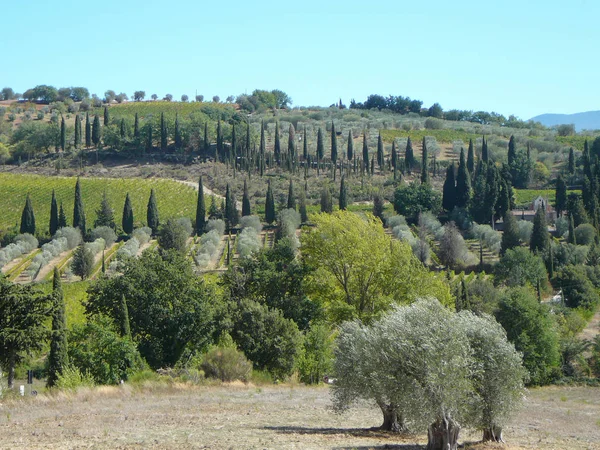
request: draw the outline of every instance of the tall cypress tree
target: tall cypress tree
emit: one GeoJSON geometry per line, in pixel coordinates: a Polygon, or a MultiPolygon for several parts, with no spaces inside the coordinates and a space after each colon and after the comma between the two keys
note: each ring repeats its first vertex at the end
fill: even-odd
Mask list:
{"type": "Polygon", "coordinates": [[[66,126],[65,122],[64,117],[61,117],[60,134],[60,147],[62,151],[65,151],[66,145],[66,126]]]}
{"type": "Polygon", "coordinates": [[[279,131],[279,122],[276,122],[275,132],[274,149],[274,156],[277,164],[279,165],[281,161],[281,149],[279,131]]]}
{"type": "Polygon", "coordinates": [[[130,198],[129,193],[127,193],[123,209],[122,220],[122,227],[123,231],[127,234],[132,234],[134,227],[134,218],[132,206],[130,198]]]}
{"type": "Polygon", "coordinates": [[[352,160],[354,156],[353,145],[353,141],[352,130],[349,130],[348,134],[347,149],[347,155],[348,161],[352,161],[352,160]]]}
{"type": "Polygon", "coordinates": [[[293,124],[290,123],[288,133],[288,156],[292,162],[292,165],[295,160],[296,156],[295,135],[295,130],[293,124]]]}
{"type": "Polygon", "coordinates": [[[572,147],[571,147],[569,151],[568,164],[568,172],[571,176],[572,175],[575,173],[575,162],[574,151],[572,147]]]}
{"type": "Polygon", "coordinates": [[[572,244],[576,245],[576,241],[574,219],[573,214],[569,214],[569,219],[568,236],[568,240],[567,238],[568,243],[572,244]]]}
{"type": "Polygon", "coordinates": [[[497,212],[496,207],[500,193],[500,178],[497,167],[493,164],[487,164],[486,195],[486,201],[484,204],[486,208],[487,214],[487,222],[491,222],[495,216],[497,212]]]}
{"type": "Polygon", "coordinates": [[[175,126],[175,148],[179,150],[182,146],[182,138],[181,133],[180,124],[178,116],[178,113],[176,113],[175,126]]]}
{"type": "Polygon", "coordinates": [[[378,136],[377,149],[377,163],[381,171],[382,169],[383,171],[384,153],[384,149],[383,142],[380,132],[378,136]]]}
{"type": "Polygon", "coordinates": [[[467,159],[467,167],[468,171],[471,176],[474,174],[475,166],[474,147],[472,138],[471,140],[470,138],[469,143],[467,159]]]}
{"type": "Polygon", "coordinates": [[[512,169],[516,160],[517,155],[516,152],[516,146],[515,139],[513,135],[511,135],[508,145],[508,164],[511,169],[512,169]]]}
{"type": "Polygon", "coordinates": [[[116,226],[114,218],[114,211],[111,205],[107,196],[106,191],[104,191],[100,206],[98,210],[96,210],[96,219],[94,223],[94,227],[106,226],[116,230],[116,226]]]}
{"type": "Polygon", "coordinates": [[[456,193],[457,195],[454,172],[455,170],[453,162],[447,169],[446,173],[446,177],[443,186],[443,190],[442,205],[445,210],[449,212],[453,210],[456,205],[456,193]]]}
{"type": "Polygon", "coordinates": [[[487,142],[485,138],[485,136],[483,136],[482,139],[482,160],[484,163],[488,163],[489,161],[488,145],[487,142]]]}
{"type": "Polygon", "coordinates": [[[244,181],[243,193],[242,208],[242,216],[247,216],[251,215],[251,207],[246,178],[244,181]]]}
{"type": "Polygon", "coordinates": [[[306,223],[308,221],[308,217],[306,205],[306,194],[305,189],[302,189],[300,196],[299,207],[299,212],[301,217],[301,221],[302,223],[306,223]]]}
{"type": "Polygon", "coordinates": [[[339,209],[342,210],[346,210],[347,208],[348,201],[347,200],[347,190],[345,182],[345,177],[346,176],[342,175],[340,184],[339,205],[339,209]]]}
{"type": "Polygon", "coordinates": [[[501,256],[508,250],[519,246],[520,244],[519,230],[516,219],[512,213],[507,213],[504,218],[504,226],[502,235],[501,246],[501,256]]]}
{"type": "Polygon", "coordinates": [[[232,210],[236,207],[232,203],[231,192],[229,182],[226,186],[225,205],[225,213],[226,225],[228,229],[232,228],[234,225],[233,221],[233,217],[232,210]]]}
{"type": "Polygon", "coordinates": [[[124,139],[126,136],[126,125],[125,120],[123,117],[120,122],[120,135],[121,139],[124,139]]]}
{"type": "Polygon", "coordinates": [[[428,153],[425,136],[423,137],[422,144],[422,152],[421,175],[421,182],[424,184],[429,182],[429,166],[428,153]]]}
{"type": "Polygon", "coordinates": [[[488,202],[487,195],[487,169],[485,164],[479,159],[477,171],[476,169],[473,184],[473,195],[469,206],[471,215],[477,223],[486,223],[490,220],[490,216],[487,215],[487,207],[486,202],[488,202]]]}
{"type": "Polygon", "coordinates": [[[86,111],[85,133],[85,142],[86,148],[87,148],[91,147],[92,143],[92,131],[91,124],[88,111],[87,113],[86,111]]]}
{"type": "Polygon", "coordinates": [[[59,216],[58,205],[54,189],[53,189],[52,193],[50,213],[49,231],[51,238],[55,234],[59,227],[59,216]]]}
{"type": "Polygon", "coordinates": [[[216,147],[216,157],[218,158],[223,156],[223,136],[221,122],[220,117],[217,122],[217,126],[216,147]]]}
{"type": "Polygon", "coordinates": [[[337,137],[333,120],[332,119],[331,128],[331,159],[334,164],[336,163],[338,157],[337,142],[337,137]]]}
{"type": "Polygon", "coordinates": [[[121,336],[131,339],[130,321],[129,318],[128,307],[124,293],[121,297],[120,308],[120,328],[121,336]]]}
{"type": "Polygon", "coordinates": [[[146,150],[148,151],[152,151],[153,147],[153,128],[151,123],[148,123],[147,127],[146,146],[146,150]]]}
{"type": "Polygon", "coordinates": [[[540,206],[536,212],[533,223],[533,228],[530,241],[530,250],[535,253],[542,252],[546,251],[550,243],[550,237],[547,229],[546,214],[545,209],[540,206]]]}
{"type": "Polygon", "coordinates": [[[79,147],[81,143],[81,119],[79,115],[80,114],[76,114],[75,122],[74,139],[74,144],[75,148],[79,148],[79,147]]]}
{"type": "Polygon", "coordinates": [[[288,191],[287,208],[296,210],[296,201],[295,197],[293,184],[293,180],[290,178],[289,186],[288,191]]]}
{"type": "MultiPolygon", "coordinates": [[[[260,143],[259,150],[261,160],[264,159],[265,154],[266,152],[266,148],[265,133],[264,120],[263,122],[262,120],[261,125],[260,143]]],[[[262,169],[262,165],[261,164],[261,169],[262,169]]],[[[261,171],[261,176],[262,174],[262,170],[261,171]]]]}
{"type": "Polygon", "coordinates": [[[269,180],[267,191],[265,205],[265,220],[268,224],[272,224],[275,220],[275,207],[274,198],[270,181],[269,180]]]}
{"type": "Polygon", "coordinates": [[[108,108],[106,105],[104,108],[104,126],[109,126],[109,113],[108,108]]]}
{"type": "Polygon", "coordinates": [[[208,133],[208,122],[207,120],[204,124],[204,134],[203,138],[204,140],[203,145],[204,155],[207,157],[210,149],[210,145],[208,133]]]}
{"type": "Polygon", "coordinates": [[[391,160],[391,164],[394,170],[396,170],[398,166],[397,156],[397,152],[396,148],[395,139],[392,141],[391,160]]]}
{"type": "Polygon", "coordinates": [[[147,209],[147,224],[149,228],[151,228],[153,234],[155,235],[158,231],[160,223],[159,218],[159,214],[156,197],[155,190],[151,189],[150,197],[148,202],[147,209]]]}
{"type": "Polygon", "coordinates": [[[368,147],[366,130],[364,130],[363,133],[363,138],[362,155],[364,169],[368,171],[369,163],[369,154],[368,147]]]}
{"type": "Polygon", "coordinates": [[[323,136],[321,128],[319,128],[317,134],[317,158],[319,162],[323,159],[324,155],[324,147],[323,136]]]}
{"type": "Polygon", "coordinates": [[[167,128],[164,116],[164,113],[161,113],[160,124],[160,149],[163,153],[167,150],[168,140],[167,132],[167,128]]]}
{"type": "Polygon", "coordinates": [[[562,213],[566,210],[567,206],[567,186],[564,180],[560,174],[559,175],[556,181],[556,208],[557,216],[560,217],[562,213]]]}
{"type": "Polygon", "coordinates": [[[25,205],[21,215],[20,232],[21,234],[26,233],[33,235],[35,235],[36,226],[35,221],[35,217],[29,193],[28,195],[27,193],[25,205]]]}
{"type": "Polygon", "coordinates": [[[66,319],[66,311],[63,293],[60,278],[60,274],[58,268],[54,267],[53,279],[52,302],[52,325],[50,345],[50,351],[48,359],[48,368],[47,387],[54,387],[58,378],[69,365],[66,319]]]}
{"type": "Polygon", "coordinates": [[[139,138],[140,136],[139,121],[139,117],[137,112],[135,113],[134,124],[134,136],[135,138],[139,138]]]}
{"type": "Polygon", "coordinates": [[[196,216],[196,233],[199,237],[201,235],[205,232],[206,220],[206,208],[205,203],[203,183],[202,176],[200,176],[198,186],[198,194],[196,216]]]}
{"type": "Polygon", "coordinates": [[[91,138],[94,145],[96,146],[100,143],[101,137],[101,131],[100,120],[98,115],[95,115],[94,117],[92,129],[92,134],[91,138]]]}
{"type": "Polygon", "coordinates": [[[67,226],[67,220],[66,215],[64,211],[62,202],[61,201],[59,209],[58,222],[58,227],[59,229],[67,226]]]}
{"type": "Polygon", "coordinates": [[[405,165],[406,169],[409,174],[411,173],[414,166],[414,152],[410,136],[409,136],[407,140],[407,143],[405,151],[405,165]]]}
{"type": "Polygon", "coordinates": [[[321,193],[321,199],[320,204],[322,213],[331,213],[333,210],[333,204],[331,192],[329,188],[330,187],[324,187],[321,193]]]}
{"type": "Polygon", "coordinates": [[[307,136],[306,125],[304,125],[303,136],[303,157],[304,161],[308,161],[309,154],[308,149],[308,143],[307,136]]]}
{"type": "Polygon", "coordinates": [[[81,230],[82,235],[86,235],[86,219],[82,197],[81,190],[80,180],[78,176],[76,183],[75,190],[74,206],[73,213],[73,227],[81,230]]]}
{"type": "Polygon", "coordinates": [[[232,126],[231,144],[229,158],[230,163],[232,167],[235,166],[236,159],[237,153],[237,138],[236,134],[235,123],[233,123],[232,126]]]}

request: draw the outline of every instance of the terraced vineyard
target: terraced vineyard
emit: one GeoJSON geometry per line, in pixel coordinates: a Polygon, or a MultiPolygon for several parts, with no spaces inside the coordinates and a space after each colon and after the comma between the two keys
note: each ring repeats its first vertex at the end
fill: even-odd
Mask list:
{"type": "MultiPolygon", "coordinates": [[[[151,188],[156,190],[159,212],[161,220],[171,217],[195,217],[197,194],[194,188],[175,181],[162,179],[138,179],[81,178],[81,186],[88,227],[92,227],[97,215],[95,211],[99,206],[105,190],[115,212],[116,223],[121,224],[123,206],[126,194],[129,193],[132,203],[136,227],[145,224],[147,204],[151,188]]],[[[76,177],[53,177],[4,173],[0,174],[0,230],[5,230],[19,224],[26,197],[30,193],[38,229],[45,231],[49,222],[51,197],[54,188],[58,202],[62,202],[68,222],[72,221],[76,177]]]]}

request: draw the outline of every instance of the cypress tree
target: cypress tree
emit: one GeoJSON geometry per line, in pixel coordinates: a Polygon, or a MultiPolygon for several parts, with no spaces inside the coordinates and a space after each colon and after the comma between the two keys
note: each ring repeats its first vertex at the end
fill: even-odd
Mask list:
{"type": "Polygon", "coordinates": [[[422,153],[421,176],[421,182],[424,184],[429,183],[429,169],[428,152],[426,144],[426,140],[424,136],[423,138],[422,143],[422,153]]]}
{"type": "Polygon", "coordinates": [[[484,203],[487,214],[487,220],[481,223],[489,222],[492,221],[495,216],[496,212],[496,207],[500,193],[500,179],[497,168],[494,164],[487,164],[486,195],[486,202],[484,203]]]}
{"type": "Polygon", "coordinates": [[[22,213],[20,227],[20,234],[27,233],[33,235],[35,235],[36,226],[35,221],[35,217],[29,194],[27,194],[25,205],[22,213]]]}
{"type": "Polygon", "coordinates": [[[574,222],[574,218],[572,214],[569,214],[569,218],[568,237],[568,243],[576,245],[575,227],[574,222]]]}
{"type": "Polygon", "coordinates": [[[461,151],[457,173],[456,182],[456,201],[455,205],[458,207],[464,208],[468,207],[471,197],[471,184],[470,175],[468,169],[468,164],[465,163],[464,151],[461,147],[461,151]]]}
{"type": "Polygon", "coordinates": [[[260,140],[259,153],[260,153],[262,157],[264,157],[266,150],[265,132],[264,121],[262,121],[261,124],[261,131],[260,140]]]}
{"type": "Polygon", "coordinates": [[[167,128],[164,116],[164,113],[161,113],[160,124],[160,150],[164,152],[167,150],[168,139],[167,132],[167,128]]]}
{"type": "Polygon", "coordinates": [[[204,156],[208,156],[210,148],[210,145],[208,133],[208,122],[207,120],[204,124],[203,148],[204,152],[204,156]]]}
{"type": "Polygon", "coordinates": [[[236,206],[236,201],[235,196],[230,188],[229,184],[228,182],[226,187],[225,206],[225,213],[226,223],[228,228],[232,228],[236,226],[239,220],[238,213],[236,206]]]}
{"type": "Polygon", "coordinates": [[[60,134],[60,147],[62,151],[65,151],[66,145],[66,126],[65,122],[64,117],[61,117],[60,134]]]}
{"type": "Polygon", "coordinates": [[[153,131],[152,124],[149,123],[147,127],[146,149],[146,150],[150,152],[153,148],[153,131]]]}
{"type": "Polygon", "coordinates": [[[560,174],[559,175],[556,181],[556,209],[557,215],[559,218],[564,210],[565,212],[567,205],[567,186],[564,180],[560,174]]]}
{"type": "Polygon", "coordinates": [[[509,183],[506,179],[500,178],[498,183],[499,187],[499,191],[495,206],[496,218],[500,217],[505,218],[509,213],[510,215],[511,206],[512,188],[509,183]]]}
{"type": "Polygon", "coordinates": [[[303,157],[304,161],[307,161],[308,159],[309,154],[308,151],[308,145],[307,136],[306,125],[304,125],[303,136],[303,157]]]}
{"type": "Polygon", "coordinates": [[[114,218],[114,211],[111,206],[105,191],[104,191],[102,200],[99,208],[96,212],[97,217],[94,223],[94,227],[106,226],[116,230],[116,226],[114,218]]]}
{"type": "Polygon", "coordinates": [[[104,108],[104,126],[109,126],[109,113],[108,108],[106,105],[104,108]]]}
{"type": "Polygon", "coordinates": [[[443,186],[443,190],[442,205],[445,210],[449,212],[453,210],[456,205],[456,196],[457,192],[456,188],[454,170],[455,172],[454,163],[447,167],[446,177],[443,186]]]}
{"type": "Polygon", "coordinates": [[[75,190],[75,194],[73,214],[73,227],[81,230],[82,235],[86,235],[86,220],[83,202],[82,198],[80,180],[78,176],[76,183],[75,190]]]}
{"type": "Polygon", "coordinates": [[[61,201],[59,209],[58,222],[58,227],[59,229],[67,226],[67,222],[66,215],[64,211],[62,202],[61,201]]]}
{"type": "Polygon", "coordinates": [[[336,163],[338,157],[337,142],[337,137],[333,120],[332,119],[331,128],[331,159],[334,164],[336,163]]]}
{"type": "Polygon", "coordinates": [[[125,233],[129,235],[133,232],[134,226],[134,218],[132,206],[130,198],[129,193],[127,193],[123,209],[122,220],[122,228],[125,233]]]}
{"type": "Polygon", "coordinates": [[[512,213],[507,213],[504,218],[504,226],[502,235],[501,246],[501,256],[508,250],[520,246],[519,230],[516,219],[512,213]]]}
{"type": "Polygon", "coordinates": [[[468,153],[467,158],[467,168],[470,175],[473,175],[475,168],[474,146],[471,138],[469,141],[468,153]]]}
{"type": "Polygon", "coordinates": [[[568,172],[571,176],[572,175],[575,173],[575,162],[574,151],[572,147],[571,147],[569,151],[568,164],[568,172]]]}
{"type": "Polygon", "coordinates": [[[407,139],[407,143],[405,151],[405,165],[407,172],[407,173],[411,174],[415,161],[414,155],[414,151],[412,146],[412,142],[410,136],[407,139]]]}
{"type": "Polygon", "coordinates": [[[369,155],[367,139],[366,130],[364,130],[363,133],[363,140],[362,155],[364,169],[368,171],[369,163],[369,155]]]}
{"type": "Polygon", "coordinates": [[[482,138],[482,160],[484,163],[488,163],[489,162],[488,145],[484,135],[482,138]]]}
{"type": "Polygon", "coordinates": [[[236,159],[237,153],[237,139],[235,127],[235,123],[233,123],[232,126],[232,134],[230,151],[229,158],[232,167],[235,166],[236,159]]]}
{"type": "MultiPolygon", "coordinates": [[[[473,182],[473,195],[469,205],[471,215],[477,223],[486,223],[490,220],[490,216],[487,213],[488,209],[487,208],[486,202],[488,202],[487,195],[487,172],[486,165],[480,160],[478,163],[478,168],[475,172],[475,176],[473,182]]],[[[494,197],[494,205],[496,200],[494,197]]]]}
{"type": "Polygon", "coordinates": [[[251,207],[246,178],[244,181],[243,193],[242,208],[242,216],[247,216],[251,215],[251,207]]]}
{"type": "Polygon", "coordinates": [[[120,122],[120,135],[121,139],[124,139],[126,136],[126,127],[125,120],[123,117],[120,122]]]}
{"type": "Polygon", "coordinates": [[[198,186],[198,195],[196,215],[196,234],[199,236],[203,234],[205,230],[206,222],[206,211],[204,193],[202,176],[200,176],[198,186]]]}
{"type": "Polygon", "coordinates": [[[306,194],[305,189],[302,189],[300,196],[299,207],[299,211],[301,218],[301,222],[304,223],[308,222],[308,218],[306,206],[306,194]]]}
{"type": "Polygon", "coordinates": [[[178,117],[178,113],[176,113],[175,126],[175,148],[177,149],[181,149],[182,143],[182,138],[181,134],[180,125],[178,117]]]}
{"type": "Polygon", "coordinates": [[[76,114],[75,122],[74,139],[74,146],[78,149],[81,143],[81,120],[79,114],[76,114]]]}
{"type": "Polygon", "coordinates": [[[274,156],[277,164],[279,165],[281,161],[281,149],[279,131],[279,122],[276,122],[275,132],[274,151],[274,156]]]}
{"type": "Polygon", "coordinates": [[[296,210],[296,201],[294,193],[293,181],[294,180],[290,179],[288,191],[287,206],[288,209],[292,209],[296,210]]]}
{"type": "Polygon", "coordinates": [[[155,190],[151,189],[150,197],[148,202],[147,209],[147,224],[149,228],[151,228],[153,234],[155,235],[158,231],[160,223],[159,218],[159,214],[156,197],[155,190]]]}
{"type": "Polygon", "coordinates": [[[52,193],[50,213],[49,232],[50,236],[54,236],[59,227],[59,214],[57,201],[54,189],[53,189],[52,193]]]}
{"type": "Polygon", "coordinates": [[[329,188],[328,187],[324,187],[321,193],[321,199],[320,204],[322,213],[330,213],[333,211],[332,198],[331,192],[329,188]]]}
{"type": "Polygon", "coordinates": [[[105,250],[103,247],[102,251],[101,268],[101,273],[104,274],[106,273],[105,260],[105,250]]]}
{"type": "Polygon", "coordinates": [[[384,150],[382,138],[380,132],[378,136],[377,149],[377,163],[381,171],[382,169],[383,171],[384,150]]]}
{"type": "Polygon", "coordinates": [[[345,183],[345,177],[346,176],[342,175],[340,184],[339,205],[339,209],[342,210],[346,210],[347,208],[347,189],[345,183]]]}
{"type": "Polygon", "coordinates": [[[290,123],[289,127],[288,136],[288,155],[292,162],[293,163],[294,162],[296,157],[295,136],[295,130],[293,124],[290,123]]]}
{"type": "Polygon", "coordinates": [[[245,147],[245,158],[249,158],[251,150],[251,142],[250,125],[248,121],[246,125],[246,129],[245,147]]]}
{"type": "Polygon", "coordinates": [[[373,201],[373,215],[378,218],[383,222],[381,223],[385,223],[384,218],[383,211],[384,213],[384,202],[383,198],[379,192],[378,192],[374,194],[373,201]]]}
{"type": "Polygon", "coordinates": [[[221,122],[220,118],[219,118],[217,123],[216,150],[216,157],[218,158],[222,156],[223,154],[223,138],[221,122]]]}
{"type": "Polygon", "coordinates": [[[511,169],[512,169],[516,160],[516,146],[515,139],[513,135],[510,136],[508,147],[508,164],[511,169]]]}
{"type": "Polygon", "coordinates": [[[548,247],[550,243],[550,237],[547,229],[546,216],[545,210],[540,206],[536,212],[533,223],[533,228],[530,243],[530,250],[535,253],[540,253],[545,251],[548,247]]]}
{"type": "Polygon", "coordinates": [[[135,114],[134,123],[134,137],[136,138],[140,138],[139,119],[137,111],[135,114]]]}
{"type": "Polygon", "coordinates": [[[394,170],[396,170],[398,165],[397,158],[397,152],[396,148],[395,139],[392,141],[391,160],[391,164],[394,170]]]}
{"type": "Polygon", "coordinates": [[[60,274],[57,267],[54,267],[53,279],[52,302],[52,326],[50,346],[50,351],[48,359],[48,370],[47,387],[54,387],[58,378],[69,365],[67,336],[66,319],[66,311],[63,293],[60,278],[60,274]]]}
{"type": "Polygon", "coordinates": [[[274,198],[270,181],[269,180],[267,191],[265,205],[265,220],[268,224],[272,224],[275,220],[275,207],[274,198]]]}
{"type": "Polygon", "coordinates": [[[120,326],[121,336],[131,339],[130,321],[129,320],[128,308],[125,295],[124,294],[121,296],[120,309],[120,326]]]}
{"type": "Polygon", "coordinates": [[[85,133],[85,142],[86,148],[87,148],[91,147],[92,143],[92,130],[88,112],[86,112],[85,133]]]}
{"type": "Polygon", "coordinates": [[[317,161],[319,162],[323,159],[324,155],[324,148],[323,137],[321,128],[319,128],[317,134],[317,161]]]}
{"type": "Polygon", "coordinates": [[[352,132],[351,129],[348,133],[347,152],[347,157],[348,161],[352,161],[353,157],[354,157],[353,146],[353,139],[352,132]]]}
{"type": "Polygon", "coordinates": [[[97,114],[96,116],[95,114],[92,129],[92,134],[91,138],[94,145],[96,146],[100,143],[101,137],[101,133],[100,120],[97,114]]]}

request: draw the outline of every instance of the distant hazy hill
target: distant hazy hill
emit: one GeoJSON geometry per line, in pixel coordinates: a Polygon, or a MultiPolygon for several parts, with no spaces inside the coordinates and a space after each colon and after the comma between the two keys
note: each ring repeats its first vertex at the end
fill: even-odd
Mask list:
{"type": "Polygon", "coordinates": [[[591,111],[572,114],[543,114],[532,118],[533,121],[539,122],[546,126],[552,126],[564,124],[574,124],[577,131],[580,131],[585,129],[592,130],[600,129],[600,111],[591,111]]]}

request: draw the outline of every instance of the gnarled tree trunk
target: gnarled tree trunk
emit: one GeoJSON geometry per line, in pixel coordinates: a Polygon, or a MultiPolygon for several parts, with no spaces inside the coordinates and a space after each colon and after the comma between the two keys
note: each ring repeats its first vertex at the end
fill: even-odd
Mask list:
{"type": "Polygon", "coordinates": [[[378,402],[378,406],[379,406],[382,412],[383,416],[383,423],[380,427],[381,430],[399,433],[407,432],[408,429],[404,421],[403,415],[398,411],[398,407],[393,404],[386,404],[382,402],[378,402]]]}
{"type": "Polygon", "coordinates": [[[492,426],[483,430],[483,435],[482,442],[495,442],[504,443],[502,432],[502,428],[496,425],[492,425],[492,426]]]}
{"type": "Polygon", "coordinates": [[[460,425],[452,419],[448,417],[442,417],[428,427],[428,441],[427,450],[457,450],[458,446],[458,438],[460,430],[460,425]]]}

